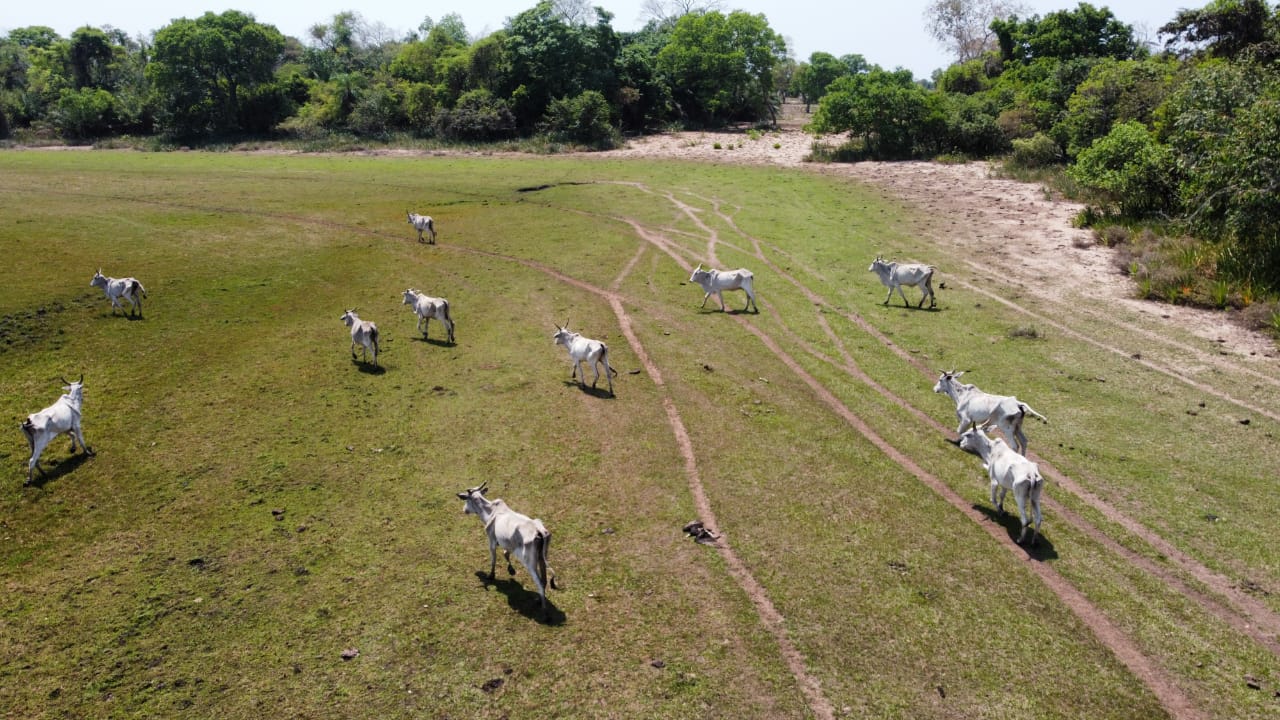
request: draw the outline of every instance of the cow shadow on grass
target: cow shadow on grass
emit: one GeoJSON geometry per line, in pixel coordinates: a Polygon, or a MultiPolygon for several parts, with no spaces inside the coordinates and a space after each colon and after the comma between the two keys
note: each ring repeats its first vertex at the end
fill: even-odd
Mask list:
{"type": "Polygon", "coordinates": [[[44,464],[45,469],[43,473],[38,467],[30,484],[24,481],[24,486],[43,489],[45,485],[73,472],[93,456],[87,454],[83,452],[78,452],[62,460],[50,463],[46,460],[44,464]]]}
{"type": "Polygon", "coordinates": [[[546,611],[541,606],[541,598],[533,587],[531,580],[528,588],[516,578],[503,578],[501,574],[490,580],[486,571],[478,570],[475,575],[486,586],[492,586],[506,596],[509,606],[525,617],[545,625],[558,626],[565,622],[566,616],[549,597],[546,611]]]}
{"type": "Polygon", "coordinates": [[[562,382],[567,387],[579,388],[582,393],[598,398],[605,399],[616,399],[616,394],[611,394],[607,387],[595,387],[581,384],[576,380],[569,379],[562,382]]]}
{"type": "MultiPolygon", "coordinates": [[[[1022,532],[1021,520],[1016,510],[1006,512],[1002,515],[993,507],[983,504],[975,504],[971,506],[982,513],[991,521],[1000,525],[1005,529],[1010,541],[1015,543],[1022,532]]],[[[1019,546],[1031,559],[1039,561],[1054,560],[1059,557],[1053,544],[1043,533],[1038,534],[1034,546],[1024,545],[1019,546]]],[[[1012,502],[1011,498],[1006,498],[1006,504],[1012,502]]]]}
{"type": "Polygon", "coordinates": [[[419,336],[415,339],[421,343],[438,347],[455,347],[457,342],[451,342],[446,339],[432,338],[419,336]]]}
{"type": "Polygon", "coordinates": [[[724,311],[718,308],[700,307],[699,314],[704,316],[716,314],[737,315],[759,315],[759,309],[737,308],[727,307],[724,311]]]}
{"type": "Polygon", "coordinates": [[[375,366],[373,364],[366,361],[353,359],[352,362],[361,373],[372,375],[383,375],[387,371],[383,365],[375,366]]]}

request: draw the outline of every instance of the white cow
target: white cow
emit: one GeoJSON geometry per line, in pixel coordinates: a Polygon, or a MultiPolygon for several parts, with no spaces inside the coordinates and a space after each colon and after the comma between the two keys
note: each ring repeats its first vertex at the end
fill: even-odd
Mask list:
{"type": "Polygon", "coordinates": [[[720,302],[722,311],[726,310],[722,291],[740,289],[744,291],[747,297],[747,303],[743,311],[752,308],[758,313],[753,286],[753,273],[745,268],[729,271],[723,271],[712,269],[703,270],[700,263],[690,276],[689,281],[698,284],[705,292],[704,298],[700,307],[705,307],[705,303],[712,293],[716,294],[720,302]]]}
{"type": "Polygon", "coordinates": [[[539,519],[532,519],[511,509],[500,499],[488,500],[482,495],[488,482],[457,494],[458,498],[464,501],[464,514],[476,514],[483,524],[489,543],[491,558],[490,580],[495,579],[496,561],[496,549],[501,546],[508,565],[508,572],[514,576],[515,570],[511,563],[510,556],[513,551],[532,577],[538,590],[543,611],[547,609],[546,588],[557,589],[553,572],[547,565],[551,533],[539,519]]]}
{"type": "Polygon", "coordinates": [[[571,359],[572,369],[571,378],[579,377],[580,385],[585,386],[585,371],[580,372],[580,365],[583,361],[590,363],[594,373],[592,388],[594,389],[600,375],[599,364],[604,365],[610,396],[614,394],[612,379],[617,373],[609,366],[607,345],[600,341],[584,337],[579,333],[567,330],[567,320],[565,328],[557,325],[557,330],[553,337],[554,344],[565,346],[571,359]]]}
{"type": "Polygon", "coordinates": [[[959,424],[956,432],[959,434],[972,427],[996,425],[1018,453],[1027,453],[1027,438],[1022,430],[1023,420],[1028,413],[1047,423],[1047,418],[1013,396],[998,396],[981,391],[971,384],[960,384],[958,379],[965,371],[947,372],[943,371],[933,389],[934,393],[946,393],[955,403],[959,424]]]}
{"type": "MultiPolygon", "coordinates": [[[[32,414],[22,423],[21,428],[30,446],[31,456],[28,465],[27,485],[33,481],[33,472],[39,468],[38,461],[43,451],[54,438],[63,433],[70,433],[72,440],[70,452],[75,453],[77,441],[87,455],[95,455],[94,451],[85,444],[81,426],[81,417],[83,394],[83,374],[79,380],[73,383],[62,378],[66,391],[54,404],[36,413],[32,414]]],[[[40,472],[43,477],[45,472],[40,468],[40,472]]]]}
{"type": "Polygon", "coordinates": [[[432,297],[411,288],[403,293],[403,304],[409,305],[418,317],[417,329],[423,331],[424,339],[428,338],[430,318],[436,318],[445,326],[449,342],[454,344],[454,323],[450,315],[450,306],[447,299],[432,297]]]}
{"type": "Polygon", "coordinates": [[[1003,502],[1008,491],[1012,490],[1023,526],[1016,543],[1023,544],[1033,519],[1035,528],[1031,530],[1030,545],[1035,546],[1042,522],[1041,498],[1044,482],[1037,465],[1012,449],[1000,438],[989,438],[980,427],[965,431],[959,438],[959,447],[975,453],[981,457],[990,479],[990,499],[1000,515],[1004,515],[1003,502]]]}
{"type": "Polygon", "coordinates": [[[430,244],[435,244],[436,240],[436,231],[434,227],[434,221],[430,216],[418,214],[406,211],[408,220],[406,221],[410,224],[417,230],[419,242],[424,242],[422,233],[426,232],[430,234],[430,244]]]}
{"type": "Polygon", "coordinates": [[[922,307],[926,297],[930,300],[931,308],[936,308],[936,298],[930,282],[935,268],[925,264],[886,262],[878,255],[867,270],[877,273],[880,280],[889,290],[883,305],[888,305],[894,291],[897,290],[904,302],[904,307],[910,306],[901,287],[905,286],[919,286],[923,293],[918,307],[922,307]]]}
{"type": "Polygon", "coordinates": [[[361,320],[354,309],[347,309],[340,318],[351,330],[351,352],[353,361],[356,357],[355,349],[357,344],[362,345],[362,357],[367,363],[368,353],[372,353],[372,365],[378,368],[377,357],[379,350],[379,332],[375,323],[361,320]]]}
{"type": "Polygon", "coordinates": [[[101,288],[111,303],[113,316],[117,308],[123,309],[120,299],[127,300],[130,304],[130,316],[135,308],[141,317],[141,301],[147,294],[145,289],[139,281],[132,277],[120,278],[115,278],[104,276],[99,268],[91,280],[90,286],[101,288]]]}

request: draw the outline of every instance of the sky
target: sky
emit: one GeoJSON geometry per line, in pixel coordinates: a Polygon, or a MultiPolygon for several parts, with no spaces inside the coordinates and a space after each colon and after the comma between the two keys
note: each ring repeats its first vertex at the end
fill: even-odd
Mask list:
{"type": "MultiPolygon", "coordinates": [[[[456,12],[474,37],[501,29],[509,18],[535,6],[538,0],[481,0],[473,6],[453,0],[429,0],[419,3],[385,0],[243,0],[228,2],[224,0],[115,0],[57,0],[50,6],[11,0],[0,13],[0,33],[33,25],[49,26],[66,38],[78,27],[111,25],[133,36],[147,36],[178,18],[196,18],[210,11],[217,14],[233,9],[253,15],[258,22],[273,25],[284,34],[309,42],[308,28],[329,21],[338,12],[355,11],[368,23],[384,26],[393,38],[401,38],[428,16],[436,20],[456,12]]],[[[924,12],[929,0],[880,0],[873,2],[842,2],[838,0],[722,0],[723,12],[738,10],[765,15],[771,28],[786,39],[796,59],[804,62],[815,51],[835,55],[860,54],[870,63],[889,69],[906,67],[918,78],[929,78],[935,69],[947,67],[953,59],[925,30],[924,12]]],[[[1209,0],[1111,0],[1091,0],[1094,7],[1109,7],[1118,20],[1134,26],[1139,38],[1155,41],[1158,28],[1174,18],[1179,9],[1204,7],[1209,0]]],[[[634,31],[643,26],[642,0],[587,0],[613,14],[612,27],[617,31],[634,31]]],[[[1021,4],[1037,15],[1077,7],[1077,0],[1021,0],[1021,4]]]]}

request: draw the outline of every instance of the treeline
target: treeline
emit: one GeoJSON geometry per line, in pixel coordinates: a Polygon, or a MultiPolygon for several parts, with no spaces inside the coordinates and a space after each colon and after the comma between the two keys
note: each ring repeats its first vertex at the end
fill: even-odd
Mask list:
{"type": "Polygon", "coordinates": [[[541,133],[559,140],[601,147],[615,143],[621,131],[643,131],[674,123],[708,126],[769,117],[775,104],[775,76],[787,58],[785,43],[761,15],[696,11],[651,21],[638,33],[616,33],[609,13],[582,0],[543,0],[492,34],[472,41],[459,15],[426,21],[408,37],[392,39],[354,13],[342,13],[312,28],[306,44],[237,10],[174,21],[144,41],[110,28],[79,28],[66,40],[47,27],[17,28],[0,41],[0,134],[26,128],[74,141],[121,134],[160,135],[185,141],[263,135],[312,136],[338,131],[376,137],[399,132],[454,141],[487,142],[541,133]]]}
{"type": "Polygon", "coordinates": [[[0,135],[85,141],[123,134],[191,142],[263,137],[323,138],[338,134],[385,138],[401,134],[452,142],[488,142],[531,137],[600,148],[612,147],[626,132],[772,122],[783,97],[798,96],[813,108],[812,131],[849,138],[836,160],[1004,156],[1015,166],[1060,168],[1094,203],[1089,219],[1146,220],[1211,241],[1149,292],[1171,299],[1246,306],[1255,295],[1280,293],[1280,11],[1261,0],[1213,0],[1200,9],[1182,10],[1159,29],[1158,44],[1147,43],[1107,9],[1081,3],[1073,9],[1021,18],[1014,0],[934,0],[926,14],[928,30],[954,50],[957,62],[926,80],[870,64],[860,55],[815,54],[798,64],[763,15],[700,8],[687,0],[653,1],[647,7],[674,10],[633,33],[616,33],[609,13],[582,0],[543,0],[488,36],[473,39],[456,13],[425,22],[407,37],[395,38],[351,12],[313,26],[304,43],[237,10],[174,21],[147,38],[131,38],[117,29],[82,27],[64,39],[47,27],[19,28],[0,38],[0,135]]]}

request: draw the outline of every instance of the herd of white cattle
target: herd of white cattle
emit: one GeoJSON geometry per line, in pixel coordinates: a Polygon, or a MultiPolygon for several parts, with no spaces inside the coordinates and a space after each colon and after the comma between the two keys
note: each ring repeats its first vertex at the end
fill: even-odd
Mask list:
{"type": "MultiPolygon", "coordinates": [[[[932,390],[946,395],[954,402],[957,419],[958,446],[979,456],[990,479],[990,500],[1001,516],[1006,493],[1013,492],[1023,527],[1016,543],[1036,543],[1042,523],[1040,500],[1044,482],[1036,464],[1026,458],[1027,440],[1022,424],[1027,414],[1047,422],[1045,417],[1014,397],[993,395],[958,381],[963,372],[942,372],[932,390]],[[994,426],[1004,437],[986,434],[994,426]]],[[[481,519],[491,550],[490,581],[494,578],[497,548],[502,547],[510,574],[516,573],[509,557],[513,552],[534,580],[544,612],[547,608],[546,589],[557,587],[546,562],[551,535],[541,520],[515,512],[502,499],[485,499],[486,483],[457,494],[464,503],[464,511],[481,519]]],[[[62,378],[66,392],[54,404],[30,416],[20,425],[31,449],[26,482],[30,484],[36,471],[45,476],[38,463],[41,453],[59,434],[71,434],[71,454],[78,445],[89,456],[95,453],[85,442],[82,429],[83,375],[73,383],[62,378]]],[[[607,344],[570,331],[557,323],[552,343],[565,347],[572,363],[571,377],[585,390],[585,373],[580,364],[587,363],[594,373],[592,388],[596,388],[603,367],[610,397],[614,395],[613,378],[618,374],[610,365],[607,344]]],[[[896,290],[909,308],[902,286],[919,286],[923,292],[918,309],[927,297],[936,308],[931,281],[935,268],[930,265],[888,262],[877,256],[869,268],[890,291],[883,304],[887,305],[896,290]]],[[[740,289],[747,295],[746,309],[758,310],[751,271],[703,269],[700,263],[688,280],[705,290],[701,308],[714,292],[724,312],[723,291],[740,289]]],[[[437,319],[445,328],[449,344],[456,342],[449,301],[409,289],[403,293],[403,304],[409,305],[418,319],[416,329],[428,338],[430,319],[437,319]]],[[[89,284],[102,289],[114,312],[129,302],[129,315],[141,315],[141,301],[147,292],[137,278],[110,278],[97,271],[89,284]]],[[[350,330],[352,360],[357,360],[356,347],[362,348],[361,360],[378,368],[379,332],[375,323],[360,318],[354,308],[346,310],[340,318],[350,330]]],[[[408,222],[417,230],[420,243],[427,232],[433,245],[437,237],[433,219],[428,216],[408,213],[408,222]]]]}

